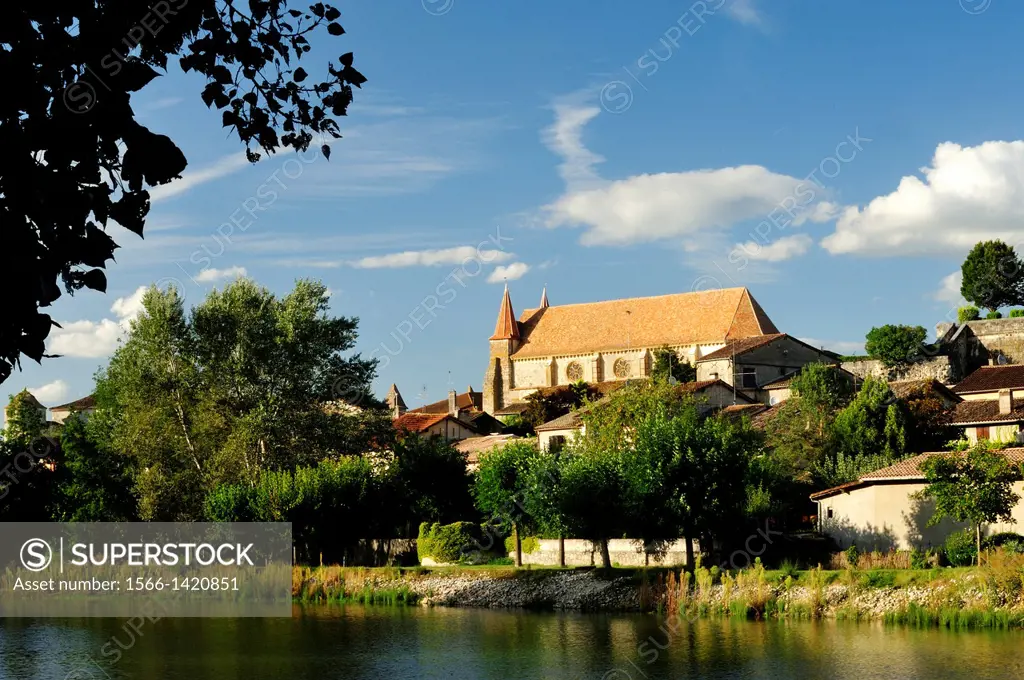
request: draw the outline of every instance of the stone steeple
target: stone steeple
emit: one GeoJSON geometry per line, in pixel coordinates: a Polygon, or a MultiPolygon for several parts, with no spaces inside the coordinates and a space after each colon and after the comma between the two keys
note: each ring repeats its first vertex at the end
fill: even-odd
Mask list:
{"type": "Polygon", "coordinates": [[[539,306],[540,309],[543,309],[549,307],[549,303],[548,298],[546,291],[546,284],[542,290],[542,294],[539,306]]]}
{"type": "Polygon", "coordinates": [[[519,328],[514,315],[508,287],[506,283],[503,297],[494,333],[489,340],[517,340],[520,336],[519,328]]]}
{"type": "Polygon", "coordinates": [[[397,418],[407,411],[407,407],[396,385],[393,382],[386,396],[386,402],[392,414],[393,418],[397,418]]]}

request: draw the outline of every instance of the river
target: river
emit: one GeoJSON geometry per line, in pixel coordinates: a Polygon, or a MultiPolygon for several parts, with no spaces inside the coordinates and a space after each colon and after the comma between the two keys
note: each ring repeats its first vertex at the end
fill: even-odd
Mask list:
{"type": "Polygon", "coordinates": [[[696,678],[903,680],[1024,678],[1024,632],[956,632],[885,627],[877,623],[817,622],[671,621],[651,615],[615,615],[450,609],[321,606],[296,608],[292,619],[167,619],[135,623],[136,631],[124,620],[100,619],[52,620],[7,619],[0,624],[0,678],[55,680],[157,679],[178,680],[402,679],[468,679],[510,678],[622,680],[696,678]]]}

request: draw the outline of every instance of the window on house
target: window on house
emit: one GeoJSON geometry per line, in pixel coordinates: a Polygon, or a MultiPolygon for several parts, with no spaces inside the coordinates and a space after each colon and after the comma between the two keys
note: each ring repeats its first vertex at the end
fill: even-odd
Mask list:
{"type": "Polygon", "coordinates": [[[830,506],[827,510],[827,518],[829,519],[833,518],[833,510],[830,506]]]}
{"type": "Polygon", "coordinates": [[[548,444],[548,451],[551,453],[558,453],[564,448],[566,441],[566,436],[557,435],[550,438],[548,444]]]}
{"type": "Polygon", "coordinates": [[[754,388],[757,386],[756,381],[756,369],[752,367],[738,367],[736,373],[735,384],[740,387],[745,388],[754,388]]]}
{"type": "Polygon", "coordinates": [[[985,441],[989,440],[990,436],[989,427],[987,426],[980,426],[976,428],[976,437],[978,441],[985,441]]]}

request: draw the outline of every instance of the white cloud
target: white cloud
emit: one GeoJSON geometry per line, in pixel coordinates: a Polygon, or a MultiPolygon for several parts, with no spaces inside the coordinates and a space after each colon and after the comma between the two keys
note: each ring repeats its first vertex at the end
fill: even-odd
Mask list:
{"type": "Polygon", "coordinates": [[[244,267],[238,266],[234,266],[226,269],[206,268],[195,275],[195,281],[202,283],[208,283],[228,279],[234,279],[246,276],[247,271],[244,267]]]}
{"type": "Polygon", "coordinates": [[[865,352],[864,341],[847,341],[823,340],[812,338],[798,338],[802,341],[814,347],[821,348],[835,352],[842,355],[863,355],[865,352]]]}
{"type": "Polygon", "coordinates": [[[961,294],[962,272],[958,270],[948,275],[941,280],[938,290],[933,295],[934,299],[939,301],[948,303],[952,306],[957,307],[967,305],[961,294]]]}
{"type": "Polygon", "coordinates": [[[69,386],[64,380],[58,379],[54,381],[38,387],[29,387],[28,391],[39,400],[42,404],[56,404],[65,402],[69,394],[69,386]]]}
{"type": "Polygon", "coordinates": [[[173,180],[169,183],[148,189],[153,204],[187,192],[195,187],[234,173],[250,164],[242,151],[221,158],[213,164],[191,172],[185,171],[180,179],[173,180]]]}
{"type": "Polygon", "coordinates": [[[834,233],[824,239],[821,244],[833,254],[845,253],[880,256],[935,255],[962,255],[980,240],[999,239],[1014,244],[1024,240],[1024,141],[990,141],[974,147],[963,147],[950,141],[938,145],[930,167],[921,168],[922,177],[912,175],[903,177],[894,192],[873,199],[864,207],[850,206],[840,216],[834,233]]]}
{"type": "Polygon", "coordinates": [[[697,249],[693,239],[706,243],[739,222],[755,219],[765,220],[774,211],[785,218],[779,204],[789,199],[794,202],[794,225],[806,220],[821,221],[834,210],[811,190],[809,181],[773,172],[762,166],[755,165],[638,175],[619,180],[599,182],[592,169],[597,157],[581,149],[581,129],[593,116],[594,108],[556,106],[556,121],[544,136],[549,148],[563,159],[561,172],[567,183],[566,193],[545,208],[547,227],[585,227],[581,240],[584,245],[622,245],[670,239],[688,239],[691,250],[697,249]],[[576,187],[584,180],[588,187],[576,187]]]}
{"type": "Polygon", "coordinates": [[[497,266],[488,277],[487,283],[500,283],[506,281],[513,281],[519,279],[527,273],[531,268],[528,264],[520,262],[515,262],[505,266],[497,266]]]}
{"type": "Polygon", "coordinates": [[[749,260],[775,262],[782,261],[805,254],[813,243],[813,239],[805,234],[798,234],[777,239],[773,242],[763,245],[753,241],[737,244],[736,248],[742,251],[749,260]]]}
{"type": "Polygon", "coordinates": [[[762,26],[764,22],[763,17],[756,6],[755,0],[729,0],[725,8],[727,15],[739,22],[746,25],[758,26],[762,26]]]}
{"type": "Polygon", "coordinates": [[[116,315],[117,320],[103,319],[98,322],[83,320],[71,322],[61,322],[61,328],[53,328],[48,339],[48,353],[70,357],[89,358],[96,358],[108,356],[116,350],[118,343],[129,330],[131,321],[143,311],[142,298],[147,290],[147,286],[141,286],[131,295],[116,299],[111,307],[111,311],[116,315]]]}
{"type": "Polygon", "coordinates": [[[370,269],[375,268],[397,268],[419,266],[437,266],[459,264],[474,260],[486,263],[504,262],[513,257],[512,253],[496,250],[483,250],[473,246],[461,246],[446,249],[413,251],[407,251],[377,256],[370,256],[351,262],[351,266],[358,268],[370,269]]]}

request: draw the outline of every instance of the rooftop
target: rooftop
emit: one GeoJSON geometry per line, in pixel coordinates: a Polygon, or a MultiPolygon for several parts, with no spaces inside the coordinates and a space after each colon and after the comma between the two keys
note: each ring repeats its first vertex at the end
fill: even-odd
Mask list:
{"type": "Polygon", "coordinates": [[[50,407],[50,410],[85,410],[95,408],[96,404],[95,395],[89,395],[77,400],[56,406],[50,407]]]}
{"type": "Polygon", "coordinates": [[[526,310],[518,322],[522,344],[513,355],[515,359],[580,354],[602,351],[700,344],[721,344],[731,340],[767,334],[778,334],[778,330],[746,288],[725,289],[587,303],[562,305],[526,310]]]}
{"type": "Polygon", "coordinates": [[[1024,389],[1024,365],[1007,365],[1003,366],[982,366],[966,377],[958,384],[953,387],[953,391],[959,394],[965,394],[983,392],[997,391],[1001,389],[1016,388],[1024,389]]]}
{"type": "Polygon", "coordinates": [[[435,414],[406,412],[398,418],[394,419],[393,424],[396,429],[415,433],[424,432],[434,425],[449,419],[453,421],[461,424],[468,429],[476,431],[471,425],[446,413],[440,414],[435,414]]]}
{"type": "Polygon", "coordinates": [[[957,404],[954,409],[951,424],[961,426],[972,424],[980,424],[1006,422],[1015,422],[1024,420],[1024,399],[1012,399],[1012,410],[1008,413],[1000,413],[1000,405],[998,399],[990,400],[975,400],[963,401],[957,404]]]}

